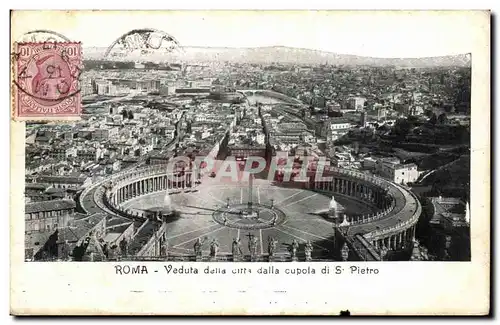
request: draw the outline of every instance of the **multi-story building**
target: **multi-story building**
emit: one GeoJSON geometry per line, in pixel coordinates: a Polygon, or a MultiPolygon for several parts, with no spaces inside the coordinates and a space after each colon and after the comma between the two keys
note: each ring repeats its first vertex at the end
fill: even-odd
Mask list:
{"type": "Polygon", "coordinates": [[[25,232],[28,233],[48,231],[67,226],[68,223],[74,215],[76,205],[74,201],[70,200],[52,200],[50,201],[34,202],[26,204],[25,209],[25,232]]]}
{"type": "Polygon", "coordinates": [[[322,123],[318,123],[319,130],[318,135],[325,137],[329,141],[334,141],[338,139],[344,135],[348,133],[349,129],[352,129],[352,124],[348,121],[344,119],[330,119],[322,123]]]}
{"type": "Polygon", "coordinates": [[[27,203],[25,206],[25,255],[27,259],[32,259],[44,246],[46,242],[54,232],[56,230],[62,227],[66,227],[74,217],[75,209],[76,205],[74,201],[70,200],[54,200],[48,201],[27,203]]]}
{"type": "Polygon", "coordinates": [[[91,178],[86,176],[81,177],[77,176],[57,176],[53,175],[47,176],[43,175],[35,178],[33,180],[34,183],[44,183],[50,185],[55,188],[74,188],[85,187],[91,184],[92,182],[91,178]]]}
{"type": "Polygon", "coordinates": [[[348,110],[351,110],[360,111],[364,110],[364,105],[366,101],[366,99],[361,97],[352,97],[347,100],[347,106],[348,110]]]}
{"type": "Polygon", "coordinates": [[[398,162],[397,163],[388,159],[384,159],[377,161],[376,168],[377,172],[383,177],[389,180],[399,184],[405,184],[409,183],[414,182],[418,179],[419,175],[418,169],[416,164],[400,164],[398,159],[396,158],[398,162]]]}
{"type": "Polygon", "coordinates": [[[110,128],[101,128],[95,129],[92,133],[92,139],[95,140],[101,141],[102,140],[107,140],[111,137],[117,136],[120,130],[116,127],[112,127],[110,128]]]}
{"type": "Polygon", "coordinates": [[[245,160],[249,157],[256,157],[254,156],[262,157],[266,157],[266,145],[260,145],[256,143],[236,143],[228,146],[228,155],[233,156],[238,160],[245,160]]]}

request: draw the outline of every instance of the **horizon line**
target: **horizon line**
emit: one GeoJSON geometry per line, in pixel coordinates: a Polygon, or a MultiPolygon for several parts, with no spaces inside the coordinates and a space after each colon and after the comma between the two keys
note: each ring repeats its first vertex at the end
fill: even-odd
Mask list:
{"type": "MultiPolygon", "coordinates": [[[[365,55],[345,53],[334,52],[323,50],[311,48],[289,46],[285,45],[277,45],[255,46],[236,47],[224,46],[211,46],[189,45],[185,45],[180,48],[200,48],[223,49],[238,49],[242,50],[270,48],[287,48],[299,50],[303,50],[339,55],[359,57],[378,59],[422,59],[437,58],[459,56],[464,56],[471,55],[471,52],[450,54],[436,55],[416,57],[383,57],[379,56],[365,55]]],[[[83,45],[83,48],[101,48],[105,49],[109,46],[87,46],[83,45]]],[[[467,60],[469,62],[472,60],[468,57],[467,60]]]]}

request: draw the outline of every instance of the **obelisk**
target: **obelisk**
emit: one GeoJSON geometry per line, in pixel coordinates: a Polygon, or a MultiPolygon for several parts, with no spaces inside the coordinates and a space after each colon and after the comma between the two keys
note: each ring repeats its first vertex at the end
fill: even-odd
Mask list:
{"type": "Polygon", "coordinates": [[[253,201],[252,197],[253,197],[252,191],[253,185],[253,174],[250,174],[249,177],[249,190],[248,207],[249,210],[248,213],[250,216],[252,213],[252,209],[253,201]]]}

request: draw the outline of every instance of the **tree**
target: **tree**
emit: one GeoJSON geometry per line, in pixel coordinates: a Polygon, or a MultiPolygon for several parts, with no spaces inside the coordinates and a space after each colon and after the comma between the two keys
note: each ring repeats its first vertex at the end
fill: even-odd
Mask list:
{"type": "Polygon", "coordinates": [[[429,120],[430,123],[434,125],[437,123],[437,117],[435,113],[433,113],[429,120]]]}
{"type": "Polygon", "coordinates": [[[437,119],[438,123],[441,124],[446,124],[447,120],[446,114],[444,113],[442,113],[442,115],[441,113],[437,119]]]}
{"type": "Polygon", "coordinates": [[[393,130],[396,135],[400,138],[405,138],[406,136],[409,132],[412,127],[412,124],[406,119],[398,119],[395,124],[393,130]]]}

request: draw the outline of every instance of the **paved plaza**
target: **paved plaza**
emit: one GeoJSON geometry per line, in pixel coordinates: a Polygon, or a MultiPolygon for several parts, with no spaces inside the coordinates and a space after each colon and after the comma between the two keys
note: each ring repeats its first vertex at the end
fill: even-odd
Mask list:
{"type": "MultiPolygon", "coordinates": [[[[180,213],[180,217],[167,224],[167,235],[169,253],[177,255],[194,255],[193,245],[198,238],[204,239],[203,252],[208,255],[210,241],[215,238],[220,245],[220,254],[231,254],[231,245],[234,238],[239,238],[243,254],[249,254],[249,239],[254,235],[258,240],[258,253],[266,255],[270,237],[278,240],[277,255],[287,253],[293,240],[297,240],[299,244],[299,255],[303,252],[304,244],[310,240],[314,248],[313,257],[329,257],[333,244],[332,237],[333,233],[332,224],[326,217],[331,197],[305,189],[279,187],[266,180],[255,179],[252,190],[252,200],[256,210],[261,210],[259,217],[250,221],[231,212],[228,216],[226,226],[220,219],[221,211],[233,210],[247,205],[249,198],[249,190],[248,181],[234,184],[221,183],[214,179],[207,178],[195,191],[170,194],[173,209],[180,213]],[[272,205],[281,214],[273,225],[272,205]],[[245,225],[255,221],[258,229],[250,229],[245,225]]],[[[152,211],[161,210],[164,205],[166,192],[164,191],[135,198],[123,204],[124,208],[132,210],[152,211]]],[[[373,213],[370,207],[345,197],[335,196],[339,210],[347,215],[373,213]]]]}

